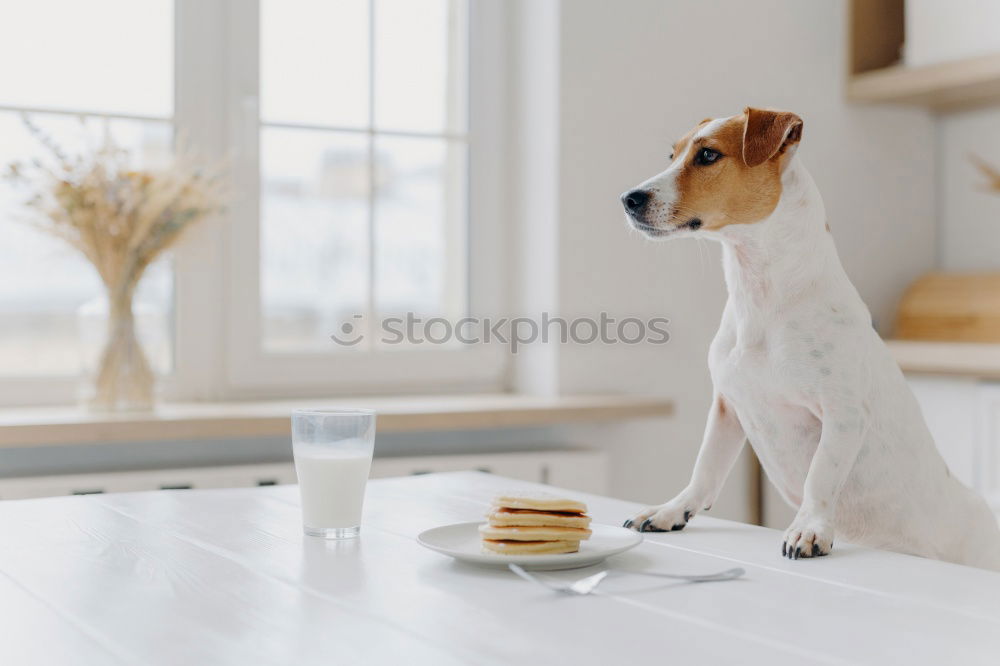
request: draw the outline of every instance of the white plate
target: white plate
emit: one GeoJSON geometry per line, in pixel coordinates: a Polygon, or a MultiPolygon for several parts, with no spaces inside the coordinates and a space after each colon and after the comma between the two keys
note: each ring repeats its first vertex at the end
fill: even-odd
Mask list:
{"type": "Polygon", "coordinates": [[[480,534],[478,529],[482,522],[465,522],[430,529],[419,534],[417,539],[423,546],[464,562],[488,566],[505,567],[512,562],[527,569],[550,570],[578,568],[596,564],[611,556],[629,550],[643,541],[642,534],[621,527],[595,524],[591,525],[592,535],[589,539],[581,542],[580,550],[576,553],[528,555],[504,555],[482,551],[480,534]]]}

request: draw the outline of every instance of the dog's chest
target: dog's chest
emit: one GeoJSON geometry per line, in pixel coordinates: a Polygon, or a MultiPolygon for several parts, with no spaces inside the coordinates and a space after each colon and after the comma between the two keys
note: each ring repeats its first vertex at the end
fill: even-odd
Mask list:
{"type": "Polygon", "coordinates": [[[711,365],[713,382],[717,391],[745,411],[771,411],[776,405],[796,405],[805,408],[813,397],[812,392],[795,379],[801,372],[786,354],[774,348],[774,342],[763,338],[754,344],[747,346],[735,345],[726,353],[721,353],[711,365]]]}
{"type": "Polygon", "coordinates": [[[825,354],[822,342],[816,343],[815,337],[801,335],[794,329],[784,331],[772,325],[768,328],[720,331],[710,355],[710,366],[715,388],[733,407],[748,438],[771,477],[790,499],[799,493],[821,430],[817,395],[818,379],[823,377],[825,354]],[[813,354],[816,349],[823,353],[813,354]]]}
{"type": "Polygon", "coordinates": [[[726,317],[710,349],[709,364],[714,385],[719,392],[748,410],[759,406],[769,409],[777,405],[789,405],[818,414],[818,397],[820,387],[840,380],[839,356],[844,352],[842,341],[826,326],[821,313],[809,308],[782,322],[766,318],[737,323],[735,317],[726,317]]]}

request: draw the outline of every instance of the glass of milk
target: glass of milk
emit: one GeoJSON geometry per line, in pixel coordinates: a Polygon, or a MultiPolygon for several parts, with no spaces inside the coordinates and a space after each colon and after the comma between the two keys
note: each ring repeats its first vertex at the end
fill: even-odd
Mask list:
{"type": "Polygon", "coordinates": [[[307,535],[333,539],[351,538],[359,535],[365,488],[372,462],[376,415],[374,411],[361,409],[295,409],[292,414],[292,434],[293,452],[301,499],[304,530],[307,535]]]}

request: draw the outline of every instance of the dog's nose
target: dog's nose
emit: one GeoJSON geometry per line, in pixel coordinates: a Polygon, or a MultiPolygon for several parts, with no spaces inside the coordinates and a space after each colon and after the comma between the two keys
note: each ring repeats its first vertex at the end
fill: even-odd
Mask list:
{"type": "Polygon", "coordinates": [[[621,197],[622,202],[627,212],[634,214],[640,212],[646,205],[650,198],[650,194],[642,190],[633,190],[623,194],[621,197]]]}

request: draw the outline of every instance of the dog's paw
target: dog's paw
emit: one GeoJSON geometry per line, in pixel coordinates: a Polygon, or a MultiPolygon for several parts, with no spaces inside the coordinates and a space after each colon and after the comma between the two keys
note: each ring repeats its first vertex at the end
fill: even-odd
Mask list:
{"type": "Polygon", "coordinates": [[[684,501],[680,498],[676,498],[665,504],[649,507],[626,521],[623,526],[641,532],[662,532],[682,530],[695,514],[695,505],[684,501]]]}
{"type": "Polygon", "coordinates": [[[792,559],[815,557],[828,555],[832,551],[834,533],[832,528],[824,522],[817,519],[801,518],[797,516],[785,534],[781,549],[782,556],[792,559]]]}

